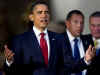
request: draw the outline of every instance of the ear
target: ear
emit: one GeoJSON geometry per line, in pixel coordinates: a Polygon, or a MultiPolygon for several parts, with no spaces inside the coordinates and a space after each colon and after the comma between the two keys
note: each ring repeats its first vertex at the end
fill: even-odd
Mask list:
{"type": "Polygon", "coordinates": [[[92,27],[90,23],[89,24],[89,29],[91,30],[92,27]]]}
{"type": "Polygon", "coordinates": [[[66,20],[65,23],[66,27],[68,28],[70,24],[68,20],[66,20]]]}
{"type": "Polygon", "coordinates": [[[33,14],[29,14],[29,16],[28,16],[30,21],[34,21],[34,15],[33,14]]]}

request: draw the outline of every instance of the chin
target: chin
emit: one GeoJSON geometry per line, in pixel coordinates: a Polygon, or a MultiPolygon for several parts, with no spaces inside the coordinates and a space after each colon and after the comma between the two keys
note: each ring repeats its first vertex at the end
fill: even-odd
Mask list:
{"type": "Polygon", "coordinates": [[[100,36],[95,36],[96,38],[100,38],[100,36]]]}
{"type": "Polygon", "coordinates": [[[47,27],[47,24],[42,24],[41,27],[47,27]]]}
{"type": "Polygon", "coordinates": [[[80,35],[81,34],[77,34],[76,37],[79,37],[80,35]]]}
{"type": "Polygon", "coordinates": [[[41,28],[45,29],[47,26],[41,26],[41,28]]]}

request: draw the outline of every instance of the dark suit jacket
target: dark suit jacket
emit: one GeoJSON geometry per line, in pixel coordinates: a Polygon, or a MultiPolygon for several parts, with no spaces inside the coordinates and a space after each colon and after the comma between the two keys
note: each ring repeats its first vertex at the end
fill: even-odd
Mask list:
{"type": "MultiPolygon", "coordinates": [[[[84,58],[81,59],[77,61],[75,61],[72,54],[72,49],[70,44],[69,38],[66,32],[62,33],[63,36],[64,36],[64,39],[63,39],[63,54],[64,54],[64,63],[66,63],[66,64],[64,64],[64,67],[66,67],[67,66],[69,69],[67,69],[67,72],[69,72],[69,75],[70,75],[70,73],[75,73],[76,72],[82,71],[84,69],[89,67],[86,65],[86,63],[84,62],[84,58]],[[69,66],[69,67],[68,67],[69,66]]],[[[90,45],[90,42],[89,42],[90,40],[85,36],[82,35],[80,36],[81,39],[84,47],[84,50],[87,50],[88,46],[90,45]]],[[[66,72],[66,68],[65,68],[65,72],[66,72]]]]}
{"type": "Polygon", "coordinates": [[[29,30],[31,31],[26,32],[23,34],[17,36],[13,39],[11,43],[11,47],[9,46],[11,50],[15,53],[14,58],[14,62],[10,67],[6,68],[6,74],[13,75],[57,75],[61,74],[59,73],[62,66],[63,61],[62,54],[61,50],[59,49],[59,45],[58,45],[56,36],[57,34],[53,32],[48,31],[49,38],[50,44],[50,56],[49,60],[48,67],[45,65],[42,53],[37,39],[35,35],[33,30],[29,30]]]}
{"type": "MultiPolygon", "coordinates": [[[[87,75],[96,75],[96,74],[100,72],[100,54],[98,55],[96,55],[96,56],[93,60],[91,64],[93,65],[88,69],[88,71],[87,75]]],[[[87,36],[89,40],[92,40],[91,43],[93,45],[94,45],[92,37],[91,33],[90,35],[89,33],[87,36]]],[[[98,75],[99,75],[100,74],[98,74],[98,75]]]]}

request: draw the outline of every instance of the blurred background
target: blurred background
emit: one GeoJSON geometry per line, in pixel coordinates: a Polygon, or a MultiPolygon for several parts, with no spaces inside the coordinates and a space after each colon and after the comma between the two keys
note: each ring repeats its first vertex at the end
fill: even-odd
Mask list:
{"type": "Polygon", "coordinates": [[[65,20],[66,16],[68,13],[70,11],[74,9],[78,9],[82,11],[85,17],[85,23],[84,32],[82,33],[86,34],[90,33],[88,26],[89,25],[88,21],[89,17],[90,14],[96,11],[100,11],[100,0],[50,0],[51,4],[52,14],[53,12],[52,18],[53,16],[53,21],[55,21],[55,23],[62,22],[65,20]]]}
{"type": "MultiPolygon", "coordinates": [[[[36,0],[0,0],[0,41],[2,41],[8,39],[9,37],[10,36],[22,33],[26,31],[29,25],[27,20],[28,15],[31,5],[31,3],[35,1],[36,0]]],[[[51,21],[48,27],[50,31],[51,29],[52,31],[60,33],[64,31],[65,29],[64,21],[66,17],[66,16],[70,10],[77,9],[81,10],[84,13],[85,17],[85,25],[84,32],[82,33],[88,34],[90,32],[88,28],[89,23],[88,22],[88,18],[91,13],[95,11],[100,10],[100,3],[99,5],[100,1],[100,0],[44,0],[47,1],[49,3],[51,12],[51,21]]]]}

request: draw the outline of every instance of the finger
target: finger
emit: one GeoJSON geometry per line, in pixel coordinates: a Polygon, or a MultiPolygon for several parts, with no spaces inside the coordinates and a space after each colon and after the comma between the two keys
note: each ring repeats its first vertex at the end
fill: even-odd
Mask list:
{"type": "Polygon", "coordinates": [[[94,46],[92,49],[93,54],[96,55],[96,50],[94,46]]]}
{"type": "Polygon", "coordinates": [[[89,45],[88,50],[89,54],[91,52],[92,46],[93,45],[89,45]]]}
{"type": "Polygon", "coordinates": [[[8,49],[7,45],[4,45],[5,51],[5,53],[8,53],[9,49],[8,49]]]}
{"type": "Polygon", "coordinates": [[[11,51],[6,49],[5,51],[5,55],[8,56],[11,52],[11,51]]]}
{"type": "Polygon", "coordinates": [[[7,54],[7,58],[8,57],[14,53],[11,51],[10,50],[7,54]]]}
{"type": "Polygon", "coordinates": [[[7,57],[8,62],[9,60],[13,59],[14,53],[11,54],[8,56],[7,57]]]}
{"type": "Polygon", "coordinates": [[[12,55],[13,52],[11,50],[7,50],[6,52],[5,50],[5,57],[7,57],[7,58],[11,55],[12,55]]]}
{"type": "Polygon", "coordinates": [[[9,49],[8,49],[7,45],[4,45],[5,50],[4,53],[5,51],[5,56],[8,56],[13,52],[9,49]]]}
{"type": "Polygon", "coordinates": [[[87,50],[88,55],[91,51],[91,46],[90,44],[87,50]]]}
{"type": "Polygon", "coordinates": [[[91,57],[94,57],[96,55],[96,51],[94,47],[92,47],[92,49],[89,54],[90,54],[91,57]]]}
{"type": "Polygon", "coordinates": [[[14,53],[10,54],[7,58],[9,60],[13,59],[14,53]]]}
{"type": "Polygon", "coordinates": [[[92,49],[92,45],[89,45],[89,49],[91,50],[92,49]]]}
{"type": "Polygon", "coordinates": [[[7,45],[4,45],[4,48],[7,49],[8,48],[7,45]]]}

